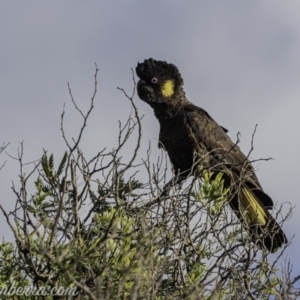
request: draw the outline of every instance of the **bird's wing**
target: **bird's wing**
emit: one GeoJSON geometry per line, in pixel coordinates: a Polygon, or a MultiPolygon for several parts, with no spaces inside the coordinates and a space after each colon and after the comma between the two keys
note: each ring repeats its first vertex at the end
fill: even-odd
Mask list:
{"type": "Polygon", "coordinates": [[[249,161],[240,149],[227,135],[224,129],[216,123],[212,117],[204,110],[190,103],[185,108],[186,119],[187,125],[189,125],[194,135],[201,145],[205,146],[207,151],[209,152],[214,161],[223,164],[223,168],[232,172],[236,176],[241,175],[242,171],[246,171],[247,180],[246,185],[255,192],[264,205],[269,208],[273,207],[273,202],[271,198],[263,192],[262,188],[249,161]]]}

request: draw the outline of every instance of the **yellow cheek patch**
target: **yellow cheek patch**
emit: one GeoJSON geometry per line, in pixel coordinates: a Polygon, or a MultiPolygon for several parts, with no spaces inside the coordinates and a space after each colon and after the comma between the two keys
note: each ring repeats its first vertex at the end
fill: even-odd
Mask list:
{"type": "Polygon", "coordinates": [[[174,81],[172,80],[167,80],[163,85],[161,91],[163,96],[165,97],[169,97],[173,95],[174,93],[174,81]]]}

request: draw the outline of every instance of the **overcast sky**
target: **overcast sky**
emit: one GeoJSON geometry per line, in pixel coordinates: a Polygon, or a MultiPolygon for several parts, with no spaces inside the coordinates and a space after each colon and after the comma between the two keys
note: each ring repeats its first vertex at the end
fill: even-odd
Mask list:
{"type": "MultiPolygon", "coordinates": [[[[74,112],[68,95],[67,82],[70,82],[75,99],[82,108],[87,108],[93,91],[94,62],[99,66],[99,88],[95,109],[88,125],[85,140],[86,150],[95,153],[105,146],[114,147],[119,120],[125,121],[130,111],[130,104],[115,87],[121,87],[132,92],[132,70],[138,62],[150,57],[170,62],[178,66],[185,81],[185,90],[189,100],[208,111],[217,122],[229,130],[229,134],[234,141],[238,131],[242,135],[241,147],[244,152],[249,152],[254,126],[258,124],[254,142],[254,150],[250,157],[255,159],[271,157],[275,160],[256,164],[257,174],[264,189],[276,202],[296,205],[293,218],[285,224],[284,229],[289,239],[295,234],[293,245],[287,251],[294,265],[295,272],[299,272],[300,224],[299,186],[300,148],[299,120],[300,96],[300,1],[259,0],[243,1],[129,1],[1,1],[0,8],[0,120],[1,136],[0,143],[10,142],[8,152],[15,156],[19,142],[24,140],[25,150],[24,161],[30,161],[41,157],[43,148],[61,158],[65,148],[60,132],[60,116],[64,102],[66,102],[66,121],[68,133],[77,132],[80,120],[74,112]]],[[[0,173],[1,203],[6,207],[14,203],[15,198],[10,188],[12,180],[17,180],[18,164],[4,155],[0,155],[0,163],[7,160],[6,166],[0,173]]],[[[136,97],[136,102],[140,113],[145,115],[143,122],[143,150],[152,141],[155,149],[159,127],[151,108],[136,97]]],[[[11,234],[5,229],[0,235],[6,237],[11,234]]],[[[1,218],[0,225],[5,228],[5,220],[1,218]]]]}

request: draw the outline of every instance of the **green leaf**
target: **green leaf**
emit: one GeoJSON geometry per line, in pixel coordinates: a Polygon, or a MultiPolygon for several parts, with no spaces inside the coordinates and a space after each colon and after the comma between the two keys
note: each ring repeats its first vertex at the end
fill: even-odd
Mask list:
{"type": "Polygon", "coordinates": [[[64,169],[68,156],[67,150],[64,154],[64,155],[60,164],[57,171],[57,175],[60,176],[62,173],[64,169]]]}
{"type": "Polygon", "coordinates": [[[53,154],[51,154],[49,160],[49,167],[51,171],[54,169],[54,159],[53,154]]]}

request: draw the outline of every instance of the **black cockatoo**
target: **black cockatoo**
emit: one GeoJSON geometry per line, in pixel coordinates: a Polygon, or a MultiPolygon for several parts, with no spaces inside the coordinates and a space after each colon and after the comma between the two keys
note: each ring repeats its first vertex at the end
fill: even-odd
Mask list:
{"type": "Polygon", "coordinates": [[[151,58],[137,64],[136,73],[140,79],[137,84],[137,91],[140,98],[151,106],[160,125],[159,146],[166,150],[175,171],[176,177],[183,179],[190,175],[201,176],[201,172],[206,169],[216,174],[222,172],[225,186],[230,188],[229,204],[251,236],[252,240],[261,247],[265,247],[268,251],[273,252],[287,242],[287,238],[277,222],[271,215],[268,210],[273,208],[273,201],[263,190],[247,157],[243,154],[238,146],[226,134],[227,130],[219,125],[205,110],[188,101],[183,90],[183,79],[177,67],[164,61],[155,60],[151,58]]]}

